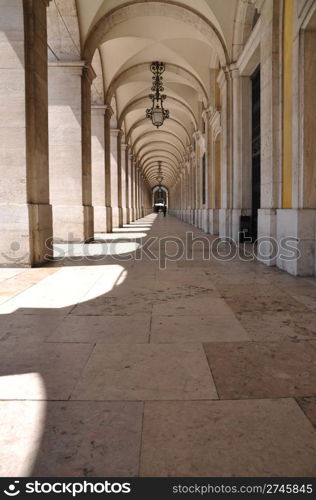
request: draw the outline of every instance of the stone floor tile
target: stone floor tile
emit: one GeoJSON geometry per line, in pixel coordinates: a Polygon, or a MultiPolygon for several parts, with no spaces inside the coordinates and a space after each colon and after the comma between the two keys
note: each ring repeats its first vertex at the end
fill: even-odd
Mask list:
{"type": "Polygon", "coordinates": [[[50,314],[47,314],[44,322],[42,316],[38,314],[32,315],[27,315],[19,313],[14,313],[7,315],[0,315],[0,330],[2,333],[1,340],[16,341],[22,342],[45,341],[48,336],[62,323],[63,325],[64,317],[59,314],[54,314],[53,309],[50,314]]]}
{"type": "Polygon", "coordinates": [[[41,445],[42,432],[45,425],[47,401],[0,401],[0,477],[28,477],[31,475],[37,453],[41,445]]]}
{"type": "Polygon", "coordinates": [[[251,312],[255,311],[259,313],[268,312],[272,314],[275,312],[285,312],[302,313],[310,311],[306,306],[293,298],[284,294],[284,296],[269,297],[259,296],[243,296],[241,292],[240,297],[227,298],[226,301],[230,308],[236,313],[251,312]]]}
{"type": "Polygon", "coordinates": [[[66,318],[52,334],[48,336],[47,342],[68,342],[91,343],[89,344],[100,343],[119,344],[148,343],[150,327],[150,314],[128,317],[130,316],[77,316],[71,315],[66,318]]]}
{"type": "Polygon", "coordinates": [[[304,295],[306,294],[297,294],[292,296],[293,298],[294,299],[305,306],[306,306],[306,308],[316,313],[316,288],[314,294],[304,295]]]}
{"type": "Polygon", "coordinates": [[[292,340],[316,340],[316,314],[311,312],[301,313],[291,313],[274,311],[273,313],[269,312],[259,314],[256,312],[249,312],[237,313],[237,317],[243,327],[248,333],[250,340],[266,342],[267,341],[292,340]]]}
{"type": "MultiPolygon", "coordinates": [[[[282,300],[288,296],[278,288],[273,286],[270,284],[264,285],[260,283],[247,283],[247,286],[242,287],[242,298],[251,297],[271,297],[282,300]]],[[[222,285],[218,284],[217,288],[223,298],[239,298],[241,294],[241,284],[236,284],[222,285]]]]}
{"type": "Polygon", "coordinates": [[[216,286],[220,285],[223,286],[236,285],[240,287],[246,288],[246,285],[250,284],[261,285],[268,285],[269,281],[265,278],[259,275],[254,272],[249,271],[246,275],[243,273],[229,273],[231,274],[216,273],[212,276],[212,280],[216,286]]]}
{"type": "Polygon", "coordinates": [[[314,477],[316,473],[316,433],[296,403],[292,399],[274,400],[270,400],[163,402],[145,402],[145,408],[141,460],[141,476],[152,477],[253,477],[314,477]]]}
{"type": "Polygon", "coordinates": [[[139,402],[94,402],[92,406],[90,402],[78,402],[72,401],[66,403],[48,402],[47,415],[44,433],[40,449],[32,475],[38,477],[130,477],[137,476],[139,472],[139,462],[143,409],[143,404],[139,402]]]}
{"type": "Polygon", "coordinates": [[[284,341],[282,342],[256,342],[203,344],[209,362],[220,399],[267,398],[281,398],[316,395],[316,341],[284,341]]]}
{"type": "Polygon", "coordinates": [[[85,344],[48,344],[36,342],[1,342],[0,359],[0,399],[30,399],[67,400],[71,393],[87,361],[92,350],[92,346],[85,344]]]}
{"type": "Polygon", "coordinates": [[[56,402],[30,401],[0,401],[0,477],[34,476],[39,477],[118,477],[125,476],[129,477],[138,475],[143,405],[135,402],[121,403],[96,403],[92,406],[87,402],[56,402]]]}
{"type": "Polygon", "coordinates": [[[145,313],[151,313],[152,309],[152,304],[146,295],[137,298],[137,301],[132,293],[127,297],[100,297],[91,301],[81,303],[74,307],[71,312],[71,315],[90,316],[106,316],[110,315],[119,316],[128,316],[137,315],[145,313]]]}
{"type": "MultiPolygon", "coordinates": [[[[132,476],[138,474],[143,402],[146,407],[143,438],[142,475],[259,476],[315,475],[315,395],[316,280],[291,276],[276,268],[267,267],[257,261],[221,260],[216,253],[207,261],[198,245],[193,248],[193,260],[167,261],[163,270],[164,259],[171,248],[161,250],[156,242],[152,247],[157,257],[153,261],[141,251],[131,252],[132,260],[123,260],[117,256],[105,256],[100,260],[76,257],[50,263],[45,268],[0,270],[0,475],[81,476],[132,476]]],[[[211,243],[216,239],[172,217],[157,219],[147,232],[148,223],[155,217],[148,217],[125,228],[116,229],[112,235],[96,235],[104,240],[123,238],[127,243],[141,233],[162,238],[173,235],[185,242],[187,230],[211,243]]],[[[136,240],[144,245],[148,237],[136,240]]]]}
{"type": "Polygon", "coordinates": [[[316,429],[316,397],[304,397],[302,398],[297,398],[297,402],[308,418],[314,426],[316,429]]]}
{"type": "Polygon", "coordinates": [[[154,305],[153,310],[153,315],[189,316],[212,315],[220,316],[221,315],[234,316],[231,310],[223,299],[204,294],[202,297],[183,298],[174,300],[169,300],[161,304],[154,305]]]}
{"type": "Polygon", "coordinates": [[[169,316],[153,315],[150,338],[152,343],[159,343],[214,342],[220,342],[245,341],[249,340],[248,334],[238,321],[233,315],[223,316],[183,316],[169,316]]]}
{"type": "Polygon", "coordinates": [[[24,270],[26,269],[16,268],[0,268],[0,282],[2,282],[20,274],[26,271],[24,270]]]}
{"type": "Polygon", "coordinates": [[[195,399],[217,399],[217,394],[202,346],[198,344],[181,344],[177,345],[155,344],[146,345],[142,344],[132,345],[103,345],[99,344],[95,348],[93,353],[72,396],[72,400],[162,400],[195,399]]]}

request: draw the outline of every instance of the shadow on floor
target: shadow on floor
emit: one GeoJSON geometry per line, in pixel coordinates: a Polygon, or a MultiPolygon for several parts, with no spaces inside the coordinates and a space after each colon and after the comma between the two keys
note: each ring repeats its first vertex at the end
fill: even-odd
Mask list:
{"type": "MultiPolygon", "coordinates": [[[[206,259],[202,248],[196,246],[192,261],[182,256],[172,257],[172,248],[160,247],[156,239],[150,249],[168,257],[166,270],[161,270],[161,260],[152,260],[148,254],[139,259],[118,260],[113,256],[95,261],[76,255],[40,269],[24,270],[2,282],[3,293],[13,295],[0,305],[0,372],[1,476],[66,477],[200,476],[315,476],[316,434],[311,422],[316,423],[315,408],[316,310],[312,308],[316,281],[293,278],[253,261],[206,259]]],[[[149,216],[118,232],[128,245],[135,228],[148,236],[134,241],[146,247],[146,238],[171,236],[184,240],[188,231],[212,241],[211,237],[171,217],[149,216]]],[[[108,235],[96,235],[104,240],[108,242],[108,235]]]]}

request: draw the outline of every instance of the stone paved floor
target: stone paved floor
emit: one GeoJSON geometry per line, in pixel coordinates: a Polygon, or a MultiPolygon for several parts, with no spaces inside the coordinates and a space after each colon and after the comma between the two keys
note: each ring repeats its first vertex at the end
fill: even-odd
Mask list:
{"type": "MultiPolygon", "coordinates": [[[[82,257],[83,247],[75,244],[64,259],[40,269],[0,269],[0,476],[316,476],[316,279],[293,278],[274,268],[269,268],[255,261],[204,259],[201,244],[194,244],[193,260],[186,260],[182,254],[172,257],[163,271],[165,254],[176,255],[175,242],[163,248],[154,240],[148,249],[157,256],[160,247],[160,260],[151,260],[149,255],[141,255],[139,238],[174,236],[184,241],[187,230],[210,244],[215,238],[173,218],[151,215],[115,232],[116,245],[109,243],[110,235],[96,235],[98,242],[85,247],[91,258],[82,257]],[[105,250],[116,255],[101,257],[105,250]]],[[[58,246],[56,256],[67,249],[58,246]]]]}

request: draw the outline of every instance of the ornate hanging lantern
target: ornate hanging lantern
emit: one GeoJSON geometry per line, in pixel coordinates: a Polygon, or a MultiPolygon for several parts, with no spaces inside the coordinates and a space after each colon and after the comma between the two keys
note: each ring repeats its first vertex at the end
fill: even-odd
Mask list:
{"type": "Polygon", "coordinates": [[[164,109],[163,104],[164,100],[168,97],[164,94],[160,94],[164,91],[163,82],[163,77],[161,76],[165,70],[165,66],[163,62],[156,61],[151,63],[150,69],[153,74],[153,83],[152,90],[154,93],[149,95],[149,97],[152,101],[152,107],[146,110],[146,118],[150,118],[153,124],[158,128],[163,124],[165,119],[169,118],[169,110],[164,109]]]}
{"type": "Polygon", "coordinates": [[[162,162],[160,161],[158,161],[158,171],[156,179],[159,185],[160,188],[161,186],[161,184],[164,178],[162,174],[161,166],[162,162]]]}

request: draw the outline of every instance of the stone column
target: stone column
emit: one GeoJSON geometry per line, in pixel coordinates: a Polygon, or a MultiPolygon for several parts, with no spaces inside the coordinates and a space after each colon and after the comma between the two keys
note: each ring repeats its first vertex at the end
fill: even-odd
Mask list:
{"type": "Polygon", "coordinates": [[[138,175],[138,164],[136,161],[135,165],[134,176],[134,198],[135,216],[135,220],[138,220],[139,216],[138,197],[138,180],[139,182],[138,175]]]}
{"type": "Polygon", "coordinates": [[[230,69],[230,73],[232,84],[232,164],[232,217],[231,215],[232,233],[231,235],[235,242],[239,240],[240,220],[242,204],[242,173],[241,168],[242,164],[241,151],[241,125],[242,127],[241,112],[242,108],[241,101],[241,79],[237,68],[235,65],[231,65],[230,69]]]}
{"type": "Polygon", "coordinates": [[[129,158],[130,162],[130,222],[136,221],[135,220],[134,199],[134,177],[135,163],[135,159],[133,154],[131,153],[129,158]]]}
{"type": "Polygon", "coordinates": [[[82,166],[82,188],[83,196],[84,218],[84,241],[91,241],[94,237],[94,214],[92,204],[92,183],[91,164],[92,160],[91,155],[92,153],[91,148],[92,144],[91,135],[91,86],[96,75],[90,63],[83,68],[82,83],[82,166]]]}
{"type": "Polygon", "coordinates": [[[113,229],[112,212],[112,198],[111,163],[111,132],[110,123],[113,112],[111,108],[107,106],[105,113],[105,120],[104,124],[105,138],[105,190],[106,212],[106,232],[111,233],[113,229]]]}
{"type": "Polygon", "coordinates": [[[110,129],[110,154],[111,176],[111,195],[112,217],[112,222],[113,228],[120,227],[120,221],[119,198],[119,153],[118,146],[119,136],[121,131],[117,129],[110,129]]]}
{"type": "Polygon", "coordinates": [[[60,61],[49,64],[49,141],[50,163],[50,193],[53,212],[54,241],[86,241],[93,237],[93,214],[91,202],[91,127],[90,122],[91,114],[90,88],[93,75],[91,68],[85,68],[85,63],[81,61],[72,62],[66,61],[60,61]]]}
{"type": "Polygon", "coordinates": [[[129,146],[127,149],[126,162],[127,160],[126,167],[127,167],[126,174],[126,195],[127,217],[127,224],[129,224],[132,220],[132,207],[131,203],[132,191],[132,151],[131,153],[129,146]]]}
{"type": "Polygon", "coordinates": [[[291,9],[291,2],[287,3],[284,12],[283,48],[284,49],[283,84],[283,118],[282,137],[283,141],[282,196],[282,209],[277,210],[277,237],[281,245],[283,238],[292,237],[291,247],[296,247],[301,257],[297,259],[285,259],[280,256],[277,261],[278,267],[294,275],[305,276],[316,275],[316,144],[315,137],[316,123],[315,92],[316,70],[316,36],[315,23],[316,15],[314,2],[306,2],[304,7],[311,10],[291,9]]]}
{"type": "Polygon", "coordinates": [[[139,167],[138,168],[138,194],[137,198],[138,204],[138,218],[142,217],[141,216],[141,204],[140,200],[141,182],[141,175],[139,167]]]}
{"type": "Polygon", "coordinates": [[[278,31],[279,21],[271,6],[267,5],[262,12],[263,30],[260,43],[261,99],[261,208],[258,212],[258,239],[267,240],[267,244],[261,243],[260,249],[264,257],[263,262],[268,265],[275,265],[276,261],[275,255],[267,258],[271,249],[270,238],[277,238],[277,209],[280,205],[279,194],[281,190],[281,166],[282,162],[280,144],[280,109],[276,103],[282,101],[279,90],[280,66],[278,46],[279,42],[278,31]]]}
{"type": "Polygon", "coordinates": [[[117,136],[117,174],[118,196],[117,194],[118,202],[118,227],[123,227],[123,220],[122,199],[122,154],[121,147],[123,131],[119,129],[117,136]]]}
{"type": "Polygon", "coordinates": [[[45,242],[52,237],[52,217],[49,202],[48,153],[47,81],[47,50],[46,1],[26,0],[11,0],[0,4],[0,31],[2,31],[0,57],[0,167],[1,182],[0,195],[0,228],[2,236],[0,246],[0,263],[4,265],[19,265],[24,266],[39,265],[53,254],[45,242]]]}
{"type": "Polygon", "coordinates": [[[137,201],[136,194],[136,184],[137,172],[136,163],[136,159],[133,155],[132,168],[132,203],[133,217],[133,221],[137,220],[137,214],[136,205],[137,201]]]}
{"type": "Polygon", "coordinates": [[[122,225],[127,223],[128,191],[128,175],[127,168],[128,170],[127,159],[127,150],[128,146],[124,143],[121,143],[121,190],[122,194],[121,195],[122,217],[122,225]]]}
{"type": "Polygon", "coordinates": [[[232,91],[231,72],[221,70],[218,79],[218,83],[220,88],[221,100],[222,137],[221,144],[221,208],[219,212],[219,234],[221,238],[231,237],[232,223],[231,216],[232,218],[232,132],[232,91]]]}
{"type": "Polygon", "coordinates": [[[142,172],[141,171],[140,178],[140,212],[141,212],[140,216],[143,217],[145,216],[144,203],[144,197],[145,185],[144,176],[142,172]]]}
{"type": "Polygon", "coordinates": [[[136,174],[135,181],[136,179],[135,190],[135,197],[136,215],[136,219],[139,219],[139,167],[137,162],[136,167],[136,174]]]}
{"type": "Polygon", "coordinates": [[[92,201],[94,212],[94,227],[96,233],[103,233],[107,231],[106,218],[106,205],[105,182],[105,116],[106,106],[92,106],[92,201]]]}
{"type": "MultiPolygon", "coordinates": [[[[221,205],[221,149],[222,151],[221,142],[221,137],[222,135],[220,131],[215,135],[214,131],[214,136],[212,140],[212,148],[213,152],[212,159],[213,163],[212,176],[212,195],[213,201],[212,218],[210,215],[210,234],[215,235],[219,235],[219,216],[221,205]]],[[[218,112],[218,116],[220,120],[220,117],[218,112]]]]}

